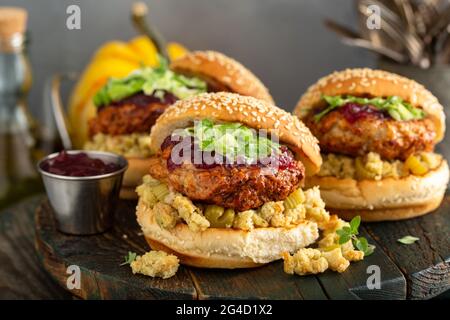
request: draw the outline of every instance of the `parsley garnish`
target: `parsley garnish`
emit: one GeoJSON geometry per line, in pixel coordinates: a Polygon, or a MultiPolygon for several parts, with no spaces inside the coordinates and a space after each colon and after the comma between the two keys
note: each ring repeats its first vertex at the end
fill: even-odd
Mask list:
{"type": "Polygon", "coordinates": [[[397,241],[403,244],[407,245],[412,244],[420,240],[418,237],[414,237],[414,236],[407,235],[399,239],[397,239],[397,241]]]}
{"type": "Polygon", "coordinates": [[[346,226],[340,229],[335,232],[339,235],[339,244],[341,245],[351,240],[354,246],[360,251],[364,252],[364,256],[369,256],[374,252],[375,246],[368,243],[367,239],[363,237],[356,237],[359,233],[358,229],[359,229],[361,218],[360,216],[355,216],[350,222],[350,226],[346,226]]]}
{"type": "Polygon", "coordinates": [[[120,264],[120,266],[127,265],[127,264],[131,264],[136,258],[137,254],[133,252],[129,251],[127,256],[124,257],[124,262],[120,264]]]}

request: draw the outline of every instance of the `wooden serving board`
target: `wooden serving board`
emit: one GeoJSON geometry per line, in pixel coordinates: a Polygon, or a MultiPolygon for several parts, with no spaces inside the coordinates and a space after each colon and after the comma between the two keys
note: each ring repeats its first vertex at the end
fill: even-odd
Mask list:
{"type": "Polygon", "coordinates": [[[165,280],[138,275],[133,275],[129,266],[119,266],[128,251],[133,251],[141,254],[149,250],[135,219],[135,202],[121,202],[116,212],[114,228],[100,235],[90,236],[72,236],[63,234],[57,231],[50,206],[46,200],[40,204],[36,211],[35,220],[36,249],[45,269],[65,288],[68,276],[67,267],[71,265],[79,265],[81,272],[81,288],[70,290],[72,294],[85,299],[184,299],[254,299],[428,299],[450,289],[450,196],[447,197],[437,212],[422,217],[406,221],[367,224],[362,227],[362,233],[369,241],[378,247],[373,254],[360,262],[352,263],[348,270],[341,274],[329,271],[320,275],[302,277],[284,274],[281,260],[256,269],[226,270],[216,270],[192,268],[181,266],[175,277],[165,280]],[[371,265],[379,266],[381,277],[381,289],[369,290],[366,283],[368,277],[367,268],[371,265]],[[396,240],[406,235],[413,235],[419,237],[420,241],[411,245],[402,245],[396,240]]]}

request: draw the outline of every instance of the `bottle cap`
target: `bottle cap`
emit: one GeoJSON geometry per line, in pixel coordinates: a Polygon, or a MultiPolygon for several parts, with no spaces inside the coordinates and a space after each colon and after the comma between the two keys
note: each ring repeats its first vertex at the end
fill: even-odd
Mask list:
{"type": "Polygon", "coordinates": [[[0,7],[0,38],[7,38],[17,33],[24,33],[26,29],[27,15],[27,10],[17,7],[0,7]]]}

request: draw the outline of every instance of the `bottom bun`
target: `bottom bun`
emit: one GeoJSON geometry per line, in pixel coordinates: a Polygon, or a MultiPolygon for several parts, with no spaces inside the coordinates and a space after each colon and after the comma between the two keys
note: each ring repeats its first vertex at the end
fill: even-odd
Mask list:
{"type": "Polygon", "coordinates": [[[245,268],[249,268],[258,267],[264,265],[263,263],[256,263],[249,259],[236,258],[223,256],[206,257],[190,255],[181,253],[173,250],[157,241],[150,238],[146,236],[145,238],[152,250],[157,250],[167,252],[165,253],[176,255],[179,259],[182,264],[195,267],[206,268],[221,268],[226,269],[245,268]]]}
{"type": "Polygon", "coordinates": [[[221,228],[209,228],[202,232],[192,232],[185,223],[179,223],[171,230],[161,228],[156,222],[152,210],[140,201],[137,208],[137,218],[148,244],[155,250],[161,250],[178,256],[182,264],[205,268],[222,268],[231,269],[256,267],[280,259],[283,252],[294,252],[315,242],[319,235],[317,223],[309,221],[304,221],[295,227],[287,228],[256,228],[249,231],[221,228]]]}
{"type": "Polygon", "coordinates": [[[367,222],[386,221],[391,221],[408,219],[424,215],[433,211],[439,207],[443,199],[443,195],[439,195],[432,199],[431,199],[426,203],[422,205],[388,209],[360,210],[355,210],[335,209],[331,208],[329,209],[330,213],[335,214],[346,220],[350,220],[354,217],[359,215],[363,221],[367,222]]]}
{"type": "Polygon", "coordinates": [[[321,196],[330,212],[338,215],[345,219],[350,219],[359,214],[363,221],[401,220],[416,217],[430,212],[438,208],[444,196],[449,179],[449,169],[446,161],[442,160],[440,166],[423,176],[416,176],[412,175],[398,179],[388,178],[381,180],[368,180],[340,179],[333,177],[321,177],[315,176],[307,179],[305,187],[319,186],[321,190],[321,196]]]}

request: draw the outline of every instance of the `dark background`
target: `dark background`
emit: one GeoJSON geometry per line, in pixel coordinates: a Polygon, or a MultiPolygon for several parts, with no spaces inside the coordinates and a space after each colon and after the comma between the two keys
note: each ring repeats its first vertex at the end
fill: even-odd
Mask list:
{"type": "MultiPolygon", "coordinates": [[[[168,40],[180,42],[190,49],[213,49],[226,53],[241,62],[258,75],[270,90],[279,106],[291,110],[300,96],[306,88],[320,77],[332,71],[348,67],[363,66],[374,66],[374,56],[366,51],[345,46],[330,32],[323,25],[323,19],[327,17],[354,26],[356,18],[353,0],[145,0],[149,7],[152,22],[168,40]]],[[[52,73],[68,71],[81,71],[87,63],[92,53],[104,42],[115,39],[127,40],[135,35],[129,16],[132,0],[0,0],[0,5],[22,6],[29,11],[29,21],[28,26],[31,33],[30,56],[34,77],[33,87],[30,96],[30,106],[36,117],[41,115],[44,82],[52,73]],[[66,8],[73,3],[81,7],[81,30],[67,30],[66,25],[66,8]]]]}

